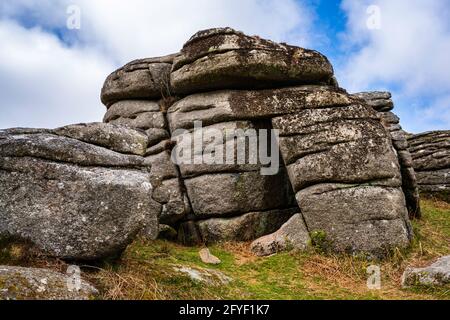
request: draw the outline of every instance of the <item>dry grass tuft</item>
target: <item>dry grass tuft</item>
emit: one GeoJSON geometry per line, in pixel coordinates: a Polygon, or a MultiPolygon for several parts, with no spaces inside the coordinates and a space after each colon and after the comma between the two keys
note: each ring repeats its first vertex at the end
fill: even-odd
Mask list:
{"type": "Polygon", "coordinates": [[[239,266],[240,265],[244,265],[248,263],[254,262],[259,259],[251,252],[250,248],[251,242],[244,242],[240,243],[232,242],[227,242],[220,245],[221,249],[233,254],[235,259],[235,263],[239,266]]]}
{"type": "MultiPolygon", "coordinates": [[[[221,265],[209,266],[201,262],[198,254],[200,247],[185,247],[171,242],[135,240],[123,253],[119,260],[106,262],[96,266],[82,266],[83,277],[94,284],[101,292],[100,299],[117,300],[131,299],[135,300],[226,299],[415,299],[450,299],[450,289],[422,288],[403,290],[400,283],[402,275],[407,266],[419,267],[428,265],[441,256],[450,254],[450,204],[437,200],[422,200],[423,218],[413,222],[416,238],[408,250],[394,250],[385,261],[368,261],[362,258],[343,255],[322,255],[312,251],[303,253],[297,252],[283,253],[264,258],[254,256],[250,250],[250,243],[225,243],[211,247],[211,252],[222,260],[221,265]],[[224,273],[234,279],[229,285],[216,287],[196,282],[174,270],[173,265],[180,265],[198,268],[210,268],[224,273]],[[367,267],[373,264],[381,268],[381,290],[368,290],[367,285],[367,267]]],[[[27,243],[11,241],[0,243],[0,264],[47,268],[62,272],[66,271],[67,263],[46,256],[27,243]]]]}

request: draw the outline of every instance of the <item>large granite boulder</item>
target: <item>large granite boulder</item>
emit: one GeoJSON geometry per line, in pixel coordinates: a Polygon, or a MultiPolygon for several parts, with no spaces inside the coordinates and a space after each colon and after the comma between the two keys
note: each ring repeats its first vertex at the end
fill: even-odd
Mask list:
{"type": "Polygon", "coordinates": [[[425,193],[444,195],[447,200],[449,200],[450,188],[450,131],[435,131],[410,136],[408,141],[414,167],[417,173],[417,177],[420,190],[425,193]]]}
{"type": "Polygon", "coordinates": [[[120,153],[101,146],[107,144],[108,134],[115,149],[142,151],[145,135],[132,129],[120,128],[107,124],[89,124],[49,130],[12,129],[0,132],[0,237],[11,237],[29,240],[50,255],[61,258],[90,260],[102,258],[117,254],[130,242],[137,233],[144,230],[148,238],[156,238],[158,233],[158,214],[161,206],[150,198],[152,194],[151,176],[144,157],[120,153]],[[90,143],[75,139],[79,138],[90,143]]]}
{"type": "Polygon", "coordinates": [[[179,56],[175,58],[171,75],[171,84],[175,93],[183,95],[203,91],[222,89],[257,88],[312,83],[323,83],[328,84],[332,81],[333,69],[326,57],[315,51],[273,42],[255,36],[251,37],[230,28],[218,28],[198,32],[185,44],[179,56]]]}
{"type": "Polygon", "coordinates": [[[43,269],[6,266],[0,266],[0,300],[91,300],[96,298],[98,291],[91,285],[80,278],[74,278],[71,274],[65,275],[51,270],[43,269]]]}
{"type": "Polygon", "coordinates": [[[112,73],[106,80],[102,89],[101,95],[101,99],[104,104],[109,106],[118,101],[130,99],[159,99],[162,97],[170,95],[170,87],[169,78],[173,60],[177,54],[164,57],[156,58],[141,59],[130,62],[123,67],[112,73]]]}
{"type": "Polygon", "coordinates": [[[400,124],[400,119],[392,112],[394,105],[389,92],[363,92],[352,95],[355,97],[361,99],[377,111],[383,125],[388,131],[389,131],[393,145],[396,150],[401,170],[402,178],[402,188],[405,195],[409,215],[411,219],[421,217],[419,190],[415,171],[413,167],[412,158],[408,148],[408,135],[402,128],[400,124]]]}

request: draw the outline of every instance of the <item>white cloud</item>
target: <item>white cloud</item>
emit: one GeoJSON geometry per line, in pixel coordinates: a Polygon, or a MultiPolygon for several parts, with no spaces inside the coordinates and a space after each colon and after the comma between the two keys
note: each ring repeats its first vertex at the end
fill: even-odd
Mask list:
{"type": "Polygon", "coordinates": [[[294,0],[200,0],[193,1],[171,0],[136,0],[132,1],[112,0],[62,0],[57,2],[48,0],[3,0],[0,4],[0,42],[2,46],[0,52],[0,127],[20,126],[51,127],[76,122],[100,121],[104,110],[98,100],[104,78],[117,67],[133,59],[168,54],[178,51],[193,33],[201,29],[220,26],[230,26],[250,34],[256,34],[278,41],[288,41],[307,46],[311,26],[310,11],[294,0]],[[81,8],[81,30],[66,30],[67,7],[73,3],[81,8]]]}
{"type": "Polygon", "coordinates": [[[391,88],[399,102],[397,106],[397,111],[404,119],[404,127],[413,131],[418,131],[430,129],[442,129],[450,127],[450,76],[450,64],[448,60],[448,52],[450,52],[450,22],[448,18],[450,11],[450,6],[445,1],[433,0],[428,1],[414,0],[393,0],[364,1],[344,0],[342,6],[348,15],[348,30],[342,38],[349,51],[347,62],[336,69],[342,85],[352,91],[372,90],[379,88],[391,88]],[[368,30],[366,23],[369,16],[366,11],[369,5],[378,5],[381,11],[381,30],[368,30]],[[421,106],[416,103],[427,103],[421,106]]]}
{"type": "Polygon", "coordinates": [[[134,0],[132,4],[119,0],[81,0],[76,2],[81,6],[83,16],[86,21],[84,25],[89,38],[94,38],[96,43],[103,43],[109,53],[114,55],[121,60],[128,60],[134,57],[160,55],[178,51],[189,37],[198,30],[221,26],[229,26],[250,34],[256,34],[279,41],[294,37],[299,38],[306,42],[310,21],[307,10],[294,1],[290,0],[249,0],[245,1],[237,0],[206,0],[186,1],[182,0],[160,1],[134,0]]]}
{"type": "Polygon", "coordinates": [[[113,67],[105,58],[88,49],[64,47],[57,37],[53,36],[38,29],[27,30],[13,22],[2,20],[0,24],[0,42],[2,46],[0,53],[0,115],[0,127],[26,126],[35,127],[53,127],[71,123],[90,121],[101,121],[105,108],[100,105],[99,94],[104,79],[113,67]]]}

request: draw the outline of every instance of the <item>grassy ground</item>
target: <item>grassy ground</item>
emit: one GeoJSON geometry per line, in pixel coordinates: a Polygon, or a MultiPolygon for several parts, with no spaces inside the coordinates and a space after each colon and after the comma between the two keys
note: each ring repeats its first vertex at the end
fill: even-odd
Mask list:
{"type": "MultiPolygon", "coordinates": [[[[450,288],[439,289],[431,288],[401,289],[400,282],[401,275],[407,266],[424,266],[434,261],[437,257],[450,254],[450,204],[433,200],[422,200],[423,220],[414,222],[416,238],[410,250],[394,252],[390,258],[383,262],[370,263],[361,259],[344,256],[325,256],[313,252],[305,253],[293,252],[280,254],[265,258],[254,257],[249,251],[249,243],[235,244],[227,243],[210,247],[211,252],[223,261],[219,266],[206,265],[201,262],[198,255],[199,248],[190,248],[164,241],[146,242],[139,240],[130,245],[119,260],[98,266],[84,266],[84,276],[97,286],[102,293],[101,299],[450,299],[450,288]],[[234,279],[230,284],[217,286],[200,284],[173,270],[173,265],[179,265],[218,270],[234,279]],[[366,283],[367,279],[366,268],[372,264],[376,264],[381,267],[382,279],[382,290],[368,290],[366,283]]],[[[59,261],[50,261],[41,257],[30,249],[15,245],[0,252],[0,263],[30,265],[48,267],[64,270],[65,264],[59,261]]]]}

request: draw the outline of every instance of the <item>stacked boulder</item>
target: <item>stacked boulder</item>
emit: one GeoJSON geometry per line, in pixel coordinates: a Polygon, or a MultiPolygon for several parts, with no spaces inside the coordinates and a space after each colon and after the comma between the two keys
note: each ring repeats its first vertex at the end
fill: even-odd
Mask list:
{"type": "Polygon", "coordinates": [[[9,129],[0,131],[0,238],[24,239],[32,242],[50,255],[67,259],[87,260],[98,259],[114,255],[128,245],[139,232],[151,239],[156,238],[158,231],[157,221],[160,205],[151,199],[152,192],[151,175],[145,163],[144,155],[147,147],[148,136],[143,132],[108,124],[94,123],[69,126],[53,130],[37,129],[9,129]]]}
{"type": "Polygon", "coordinates": [[[408,135],[401,127],[399,117],[395,115],[392,111],[394,108],[394,104],[391,98],[391,93],[387,92],[363,92],[352,95],[353,96],[364,100],[367,104],[375,109],[378,113],[385,128],[389,131],[393,145],[396,151],[401,169],[402,179],[402,186],[406,199],[409,215],[411,219],[420,218],[421,214],[420,207],[420,201],[418,185],[415,171],[414,171],[412,159],[411,155],[408,149],[408,135]]]}
{"type": "Polygon", "coordinates": [[[176,55],[170,55],[165,57],[136,60],[113,72],[106,80],[101,92],[101,99],[108,109],[103,122],[137,129],[144,130],[148,137],[148,145],[144,154],[146,163],[151,169],[152,184],[154,188],[153,199],[161,204],[161,211],[159,215],[160,224],[173,224],[182,219],[190,212],[190,205],[185,194],[184,188],[179,178],[178,169],[170,159],[171,145],[170,135],[165,113],[172,100],[171,96],[169,80],[173,61],[176,55]]]}
{"type": "Polygon", "coordinates": [[[409,151],[411,152],[413,162],[417,175],[419,187],[421,192],[430,194],[443,195],[448,201],[450,192],[450,131],[435,131],[409,136],[409,151]]]}

